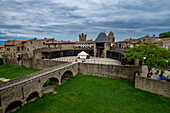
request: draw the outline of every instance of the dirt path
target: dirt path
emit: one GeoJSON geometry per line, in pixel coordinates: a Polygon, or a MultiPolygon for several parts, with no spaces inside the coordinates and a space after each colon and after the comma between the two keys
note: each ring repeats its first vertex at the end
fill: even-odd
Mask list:
{"type": "Polygon", "coordinates": [[[42,91],[44,95],[45,94],[51,92],[55,91],[54,90],[54,88],[55,86],[50,85],[46,87],[43,87],[42,91]]]}
{"type": "Polygon", "coordinates": [[[0,77],[0,81],[1,81],[5,82],[10,80],[11,79],[1,78],[0,77]]]}

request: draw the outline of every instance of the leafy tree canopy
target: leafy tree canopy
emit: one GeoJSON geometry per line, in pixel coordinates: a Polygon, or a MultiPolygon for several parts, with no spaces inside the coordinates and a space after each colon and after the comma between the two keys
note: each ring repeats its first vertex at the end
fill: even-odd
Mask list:
{"type": "Polygon", "coordinates": [[[136,46],[132,48],[127,51],[129,53],[127,54],[123,57],[128,59],[128,61],[129,61],[133,60],[138,59],[143,62],[145,63],[142,65],[145,65],[149,68],[147,69],[152,69],[155,64],[156,64],[155,68],[162,71],[166,71],[165,70],[170,63],[170,53],[167,48],[161,47],[157,46],[159,45],[147,43],[145,44],[141,44],[138,46],[136,46]]]}
{"type": "Polygon", "coordinates": [[[165,38],[170,37],[170,31],[166,32],[164,32],[159,34],[159,38],[165,38]]]}

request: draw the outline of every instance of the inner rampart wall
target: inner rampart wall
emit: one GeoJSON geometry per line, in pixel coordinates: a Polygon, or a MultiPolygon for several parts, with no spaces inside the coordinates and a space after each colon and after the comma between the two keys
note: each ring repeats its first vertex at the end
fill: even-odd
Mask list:
{"type": "Polygon", "coordinates": [[[86,75],[90,75],[102,77],[117,79],[125,80],[133,82],[135,81],[135,77],[136,73],[139,68],[138,66],[131,66],[119,65],[101,64],[97,64],[83,63],[79,63],[79,73],[85,74],[86,75]]]}

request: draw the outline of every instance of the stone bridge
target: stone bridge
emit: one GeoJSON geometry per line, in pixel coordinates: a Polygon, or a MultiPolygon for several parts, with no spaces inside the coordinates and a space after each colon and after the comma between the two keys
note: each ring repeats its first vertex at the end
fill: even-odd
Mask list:
{"type": "Polygon", "coordinates": [[[77,63],[73,63],[63,62],[48,60],[42,60],[41,63],[42,67],[46,68],[48,69],[44,69],[43,71],[38,72],[18,78],[5,82],[1,83],[0,86],[0,113],[7,113],[13,111],[17,109],[23,105],[31,101],[37,99],[35,98],[40,97],[45,93],[49,91],[49,88],[53,88],[58,85],[60,85],[68,79],[68,78],[73,77],[79,73],[81,73],[87,75],[91,75],[100,77],[104,77],[108,78],[125,80],[133,82],[135,81],[135,76],[138,69],[139,71],[139,67],[135,66],[125,66],[121,65],[105,64],[85,63],[81,62],[77,63]],[[47,67],[51,67],[53,68],[48,68],[47,67]]]}
{"type": "Polygon", "coordinates": [[[44,88],[44,83],[46,86],[47,82],[45,81],[48,81],[51,86],[54,86],[61,85],[63,81],[64,81],[70,77],[74,77],[78,72],[78,63],[69,63],[62,65],[51,68],[35,73],[22,77],[5,82],[1,84],[0,85],[0,113],[7,113],[13,111],[11,110],[15,110],[25,104],[37,98],[37,97],[41,97],[44,92],[45,86],[44,88]]]}

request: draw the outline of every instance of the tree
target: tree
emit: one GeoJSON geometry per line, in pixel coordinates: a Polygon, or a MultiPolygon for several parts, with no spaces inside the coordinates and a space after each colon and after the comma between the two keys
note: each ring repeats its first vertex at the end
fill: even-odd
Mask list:
{"type": "Polygon", "coordinates": [[[165,38],[170,37],[170,31],[166,32],[164,32],[159,34],[159,38],[165,38]]]}
{"type": "Polygon", "coordinates": [[[152,69],[155,64],[155,69],[159,70],[164,72],[166,69],[169,64],[170,66],[170,52],[166,48],[158,46],[157,44],[153,44],[148,43],[144,44],[140,44],[139,46],[136,46],[132,48],[127,51],[129,53],[127,54],[123,57],[129,60],[127,61],[129,61],[133,60],[138,59],[143,62],[145,63],[142,65],[146,65],[148,68],[148,74],[152,69]]]}

